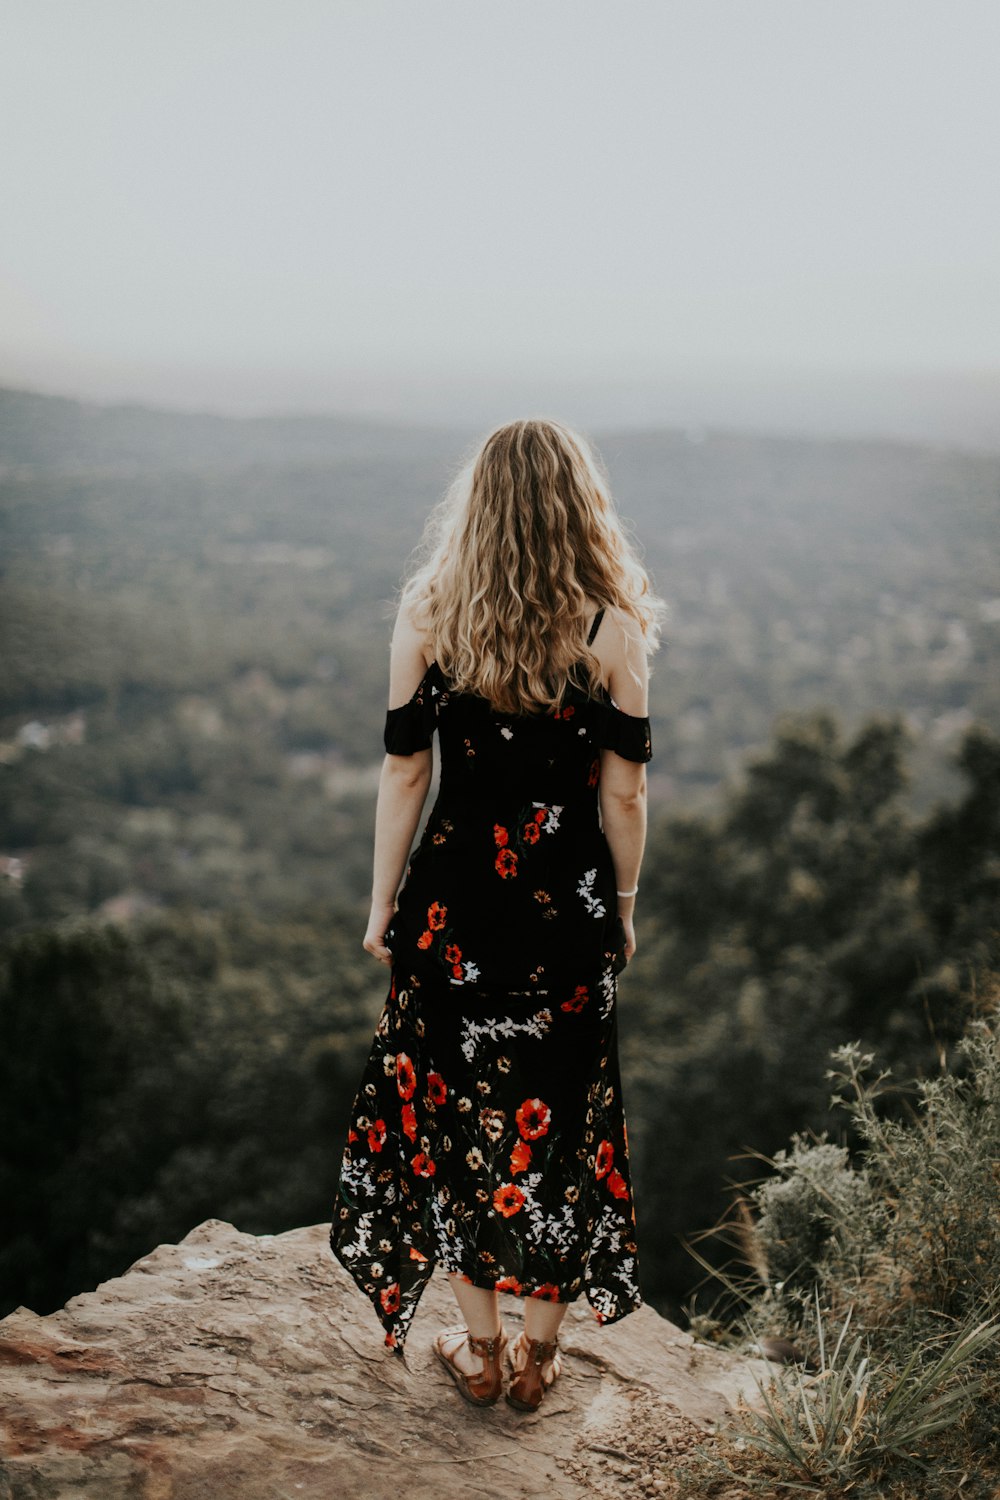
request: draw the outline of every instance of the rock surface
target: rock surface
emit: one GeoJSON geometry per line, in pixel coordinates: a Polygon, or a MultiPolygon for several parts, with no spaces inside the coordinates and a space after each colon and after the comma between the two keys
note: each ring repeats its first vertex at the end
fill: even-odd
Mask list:
{"type": "MultiPolygon", "coordinates": [[[[485,1411],[464,1404],[430,1349],[434,1331],[459,1322],[446,1281],[438,1274],[427,1287],[407,1343],[407,1366],[386,1351],[371,1307],[329,1252],[326,1224],[259,1238],[209,1219],[175,1245],[163,1244],[124,1273],[43,1318],[22,1307],[0,1322],[0,1495],[5,1500],[273,1500],[447,1500],[448,1495],[561,1500],[665,1493],[661,1467],[725,1416],[739,1394],[754,1396],[753,1370],[764,1376],[769,1367],[702,1346],[646,1306],[611,1327],[599,1327],[583,1300],[571,1307],[563,1326],[564,1372],[537,1415],[518,1414],[503,1401],[485,1411]]],[[[503,1316],[511,1337],[520,1325],[520,1299],[503,1297],[503,1316]]]]}

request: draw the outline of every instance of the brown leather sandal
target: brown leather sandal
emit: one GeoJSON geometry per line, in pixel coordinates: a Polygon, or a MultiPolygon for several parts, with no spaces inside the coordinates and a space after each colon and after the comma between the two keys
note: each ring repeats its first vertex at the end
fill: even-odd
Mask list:
{"type": "Polygon", "coordinates": [[[503,1330],[491,1338],[471,1336],[466,1328],[456,1328],[441,1331],[435,1338],[433,1347],[438,1358],[448,1371],[464,1399],[475,1406],[490,1406],[498,1400],[502,1387],[502,1359],[508,1340],[503,1330]],[[483,1372],[471,1376],[459,1369],[452,1354],[446,1353],[441,1346],[442,1340],[456,1333],[465,1333],[468,1347],[483,1360],[483,1372]]]}
{"type": "Polygon", "coordinates": [[[558,1337],[550,1341],[533,1340],[522,1334],[518,1338],[523,1341],[527,1356],[524,1367],[519,1371],[512,1368],[512,1375],[506,1395],[507,1402],[518,1410],[536,1412],[545,1394],[561,1373],[561,1368],[557,1369],[554,1363],[552,1373],[547,1380],[543,1380],[542,1369],[545,1361],[557,1359],[558,1337]]]}

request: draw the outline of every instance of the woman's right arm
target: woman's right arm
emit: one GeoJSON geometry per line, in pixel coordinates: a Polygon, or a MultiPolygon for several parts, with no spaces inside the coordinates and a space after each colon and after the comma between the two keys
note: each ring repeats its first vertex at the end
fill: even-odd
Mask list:
{"type": "MultiPolygon", "coordinates": [[[[626,759],[610,749],[602,749],[599,796],[602,824],[612,857],[618,891],[634,891],[638,883],[646,833],[646,764],[626,759]]],[[[616,609],[609,614],[599,656],[611,695],[621,711],[635,717],[645,717],[648,712],[648,664],[641,633],[633,618],[616,609]]],[[[634,916],[635,896],[618,896],[618,913],[624,923],[626,939],[625,956],[630,959],[635,951],[634,916]]]]}
{"type": "MultiPolygon", "coordinates": [[[[382,963],[391,964],[391,955],[383,940],[395,909],[395,902],[432,776],[432,750],[422,749],[408,755],[387,754],[383,763],[376,806],[371,913],[362,946],[382,963]]],[[[396,622],[391,649],[389,699],[390,708],[406,702],[413,695],[427,669],[423,639],[406,610],[401,609],[396,622]]]]}

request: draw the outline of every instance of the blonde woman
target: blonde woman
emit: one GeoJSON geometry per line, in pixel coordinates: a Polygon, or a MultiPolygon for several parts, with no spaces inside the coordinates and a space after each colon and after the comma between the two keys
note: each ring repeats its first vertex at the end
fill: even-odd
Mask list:
{"type": "Polygon", "coordinates": [[[516,1408],[534,1411],[561,1368],[557,1333],[568,1303],[585,1295],[599,1321],[613,1323],[640,1305],[635,1227],[617,1052],[616,977],[635,950],[633,915],[645,834],[645,763],[650,756],[646,659],[656,647],[661,606],[625,537],[597,457],[580,435],[556,421],[525,419],[494,430],[459,475],[429,525],[425,561],[404,589],[392,643],[384,762],[376,812],[372,911],[363,947],[392,970],[390,990],[354,1105],[330,1234],[331,1248],[373,1303],[389,1344],[400,1355],[418,1300],[436,1264],[448,1274],[463,1326],[437,1335],[435,1350],[464,1399],[481,1406],[497,1401],[509,1363],[507,1398],[516,1408]],[[501,1324],[497,1293],[523,1298],[524,1332],[511,1345],[501,1324]],[[409,855],[431,779],[434,730],[440,740],[441,788],[414,851],[409,855]]]}

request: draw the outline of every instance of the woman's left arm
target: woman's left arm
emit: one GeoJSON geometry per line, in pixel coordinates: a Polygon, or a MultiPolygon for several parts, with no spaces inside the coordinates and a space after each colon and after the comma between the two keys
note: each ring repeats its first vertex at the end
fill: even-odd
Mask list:
{"type": "MultiPolygon", "coordinates": [[[[382,963],[391,964],[391,954],[383,940],[394,913],[396,897],[432,777],[432,750],[423,748],[409,755],[387,754],[382,767],[376,808],[371,913],[362,946],[382,963]]],[[[427,670],[423,638],[406,609],[400,609],[394,630],[390,661],[390,707],[409,701],[427,670]]]]}

